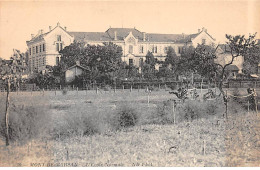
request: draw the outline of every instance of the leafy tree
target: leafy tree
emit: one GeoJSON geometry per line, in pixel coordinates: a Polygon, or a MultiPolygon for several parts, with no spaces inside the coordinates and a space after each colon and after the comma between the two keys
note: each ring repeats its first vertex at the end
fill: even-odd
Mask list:
{"type": "Polygon", "coordinates": [[[245,53],[243,67],[243,72],[246,74],[254,74],[258,72],[258,65],[260,62],[260,46],[255,46],[250,49],[250,50],[246,55],[245,53]]]}
{"type": "Polygon", "coordinates": [[[6,135],[6,146],[10,145],[9,144],[9,114],[10,94],[10,90],[11,84],[12,84],[17,87],[20,84],[17,82],[21,81],[21,75],[23,71],[25,68],[22,62],[21,56],[14,56],[8,61],[0,58],[0,77],[5,83],[7,88],[6,103],[5,117],[6,135]]]}
{"type": "Polygon", "coordinates": [[[224,92],[222,86],[223,88],[223,82],[225,78],[225,74],[229,65],[233,64],[234,60],[238,57],[240,56],[244,57],[249,54],[252,49],[256,47],[256,41],[254,40],[255,36],[255,34],[253,35],[249,35],[249,37],[245,39],[245,36],[239,36],[241,35],[236,36],[226,35],[227,40],[228,40],[227,44],[229,47],[231,51],[231,61],[224,65],[219,64],[214,62],[214,61],[217,57],[216,51],[216,47],[215,49],[210,46],[202,45],[198,45],[196,49],[192,50],[182,58],[182,60],[179,64],[179,66],[184,67],[185,70],[190,71],[196,72],[202,76],[211,79],[215,77],[218,81],[219,82],[218,87],[220,89],[222,96],[223,94],[224,101],[226,101],[227,97],[224,92]]]}
{"type": "Polygon", "coordinates": [[[156,74],[155,66],[157,61],[154,56],[149,50],[146,56],[146,59],[142,67],[142,73],[144,77],[145,78],[149,80],[151,80],[155,78],[155,72],[156,74]]]}
{"type": "Polygon", "coordinates": [[[178,62],[179,58],[176,54],[175,50],[170,46],[169,48],[168,46],[168,48],[165,61],[164,63],[166,66],[166,67],[170,65],[171,67],[175,68],[178,62]]]}
{"type": "Polygon", "coordinates": [[[89,72],[84,73],[85,76],[92,81],[100,80],[103,79],[107,81],[113,81],[115,77],[119,74],[119,70],[121,66],[122,61],[121,60],[122,52],[122,48],[112,43],[104,43],[104,45],[85,45],[85,43],[79,42],[75,42],[69,46],[65,47],[61,52],[62,55],[61,60],[61,66],[63,71],[64,71],[69,67],[75,64],[77,60],[81,62],[79,63],[84,67],[89,68],[89,72]]]}

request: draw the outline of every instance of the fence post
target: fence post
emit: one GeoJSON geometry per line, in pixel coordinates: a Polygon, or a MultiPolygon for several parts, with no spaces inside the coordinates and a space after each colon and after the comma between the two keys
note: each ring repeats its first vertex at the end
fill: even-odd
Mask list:
{"type": "Polygon", "coordinates": [[[98,94],[98,86],[96,86],[96,94],[98,94]]]}
{"type": "Polygon", "coordinates": [[[56,95],[56,87],[55,89],[55,97],[56,95]]]}
{"type": "Polygon", "coordinates": [[[147,100],[148,106],[149,108],[149,96],[150,92],[148,90],[148,95],[147,100]]]}
{"type": "Polygon", "coordinates": [[[176,123],[175,110],[175,101],[173,101],[173,110],[174,122],[174,126],[176,123]]]}
{"type": "Polygon", "coordinates": [[[226,107],[226,111],[225,109],[226,115],[226,119],[228,119],[228,112],[227,114],[228,110],[228,100],[227,89],[226,91],[226,97],[225,95],[226,99],[225,103],[226,107]]]}
{"type": "Polygon", "coordinates": [[[124,85],[122,85],[123,93],[124,91],[124,85]]]}
{"type": "Polygon", "coordinates": [[[167,87],[165,83],[165,90],[166,92],[166,87],[167,87]]]}
{"type": "Polygon", "coordinates": [[[158,86],[158,87],[160,91],[160,82],[158,86]]]}
{"type": "Polygon", "coordinates": [[[78,87],[76,88],[77,92],[77,96],[78,94],[78,87]]]}
{"type": "Polygon", "coordinates": [[[43,89],[43,97],[44,95],[44,87],[43,89]]]}
{"type": "Polygon", "coordinates": [[[250,103],[249,105],[249,99],[248,102],[248,115],[249,113],[249,107],[250,103]]]}
{"type": "Polygon", "coordinates": [[[132,86],[131,84],[130,91],[131,93],[132,91],[132,86]]]}
{"type": "Polygon", "coordinates": [[[140,89],[140,85],[138,85],[138,93],[140,89]]]}
{"type": "Polygon", "coordinates": [[[61,89],[61,84],[60,86],[60,91],[61,89]]]}

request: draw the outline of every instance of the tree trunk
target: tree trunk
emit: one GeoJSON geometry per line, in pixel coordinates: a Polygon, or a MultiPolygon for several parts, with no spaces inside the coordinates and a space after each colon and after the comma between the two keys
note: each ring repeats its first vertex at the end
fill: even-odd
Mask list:
{"type": "Polygon", "coordinates": [[[6,146],[10,145],[9,144],[9,107],[10,95],[9,97],[10,89],[10,78],[8,78],[7,81],[7,89],[6,104],[6,108],[5,117],[6,133],[6,146]]]}

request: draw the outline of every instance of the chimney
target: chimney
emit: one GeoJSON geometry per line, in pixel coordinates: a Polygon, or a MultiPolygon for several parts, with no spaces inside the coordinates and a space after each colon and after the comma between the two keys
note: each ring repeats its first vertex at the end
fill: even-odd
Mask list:
{"type": "Polygon", "coordinates": [[[43,29],[41,29],[40,32],[40,34],[43,34],[43,29]]]}
{"type": "Polygon", "coordinates": [[[60,23],[58,21],[57,26],[60,26],[60,23]]]}
{"type": "Polygon", "coordinates": [[[117,40],[117,31],[114,31],[114,40],[117,40]]]}
{"type": "Polygon", "coordinates": [[[33,39],[34,38],[34,34],[31,34],[31,38],[33,39]]]}
{"type": "Polygon", "coordinates": [[[203,31],[206,29],[203,27],[202,30],[203,31]]]}
{"type": "Polygon", "coordinates": [[[202,30],[198,29],[198,33],[200,33],[200,31],[202,30]]]}
{"type": "Polygon", "coordinates": [[[143,36],[143,41],[146,41],[146,33],[144,31],[143,36]]]}
{"type": "Polygon", "coordinates": [[[53,30],[52,29],[51,25],[50,27],[49,25],[49,31],[53,30]]]}
{"type": "Polygon", "coordinates": [[[66,26],[64,27],[65,31],[67,31],[67,27],[66,26]]]}

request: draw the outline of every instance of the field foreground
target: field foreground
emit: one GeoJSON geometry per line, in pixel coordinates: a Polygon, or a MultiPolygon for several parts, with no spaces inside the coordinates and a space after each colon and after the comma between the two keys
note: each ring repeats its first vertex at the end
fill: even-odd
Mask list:
{"type": "MultiPolygon", "coordinates": [[[[4,140],[0,140],[0,166],[211,166],[260,166],[260,138],[259,134],[260,128],[260,116],[254,112],[250,112],[244,111],[243,113],[233,114],[229,114],[227,119],[215,116],[188,121],[181,121],[174,124],[138,124],[133,127],[127,128],[117,131],[112,131],[104,125],[102,132],[87,136],[77,135],[66,138],[51,139],[45,138],[34,139],[22,144],[16,142],[7,147],[4,144],[4,140]]],[[[78,96],[74,95],[61,96],[33,95],[31,101],[32,103],[22,100],[13,94],[13,101],[18,104],[41,106],[51,105],[48,109],[50,116],[49,122],[56,124],[62,123],[62,115],[67,113],[72,114],[77,114],[78,112],[102,114],[108,114],[113,111],[118,102],[131,102],[135,101],[134,105],[140,108],[140,114],[144,113],[149,108],[153,110],[157,103],[171,98],[166,92],[150,96],[150,104],[145,103],[148,96],[144,93],[138,96],[133,93],[124,95],[115,95],[104,94],[87,98],[83,94],[78,96]],[[91,106],[87,105],[88,102],[91,101],[91,106]]]]}

